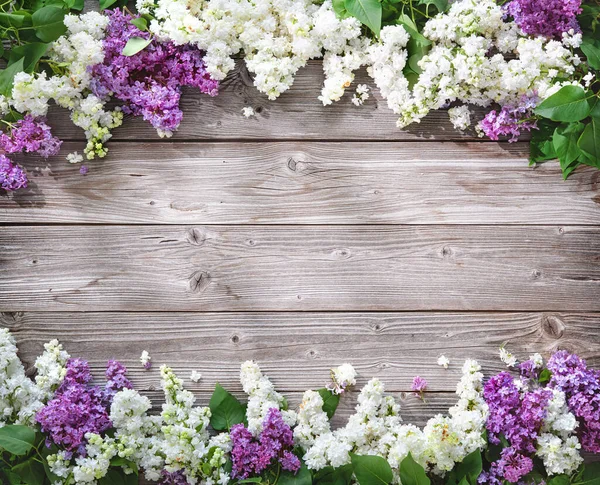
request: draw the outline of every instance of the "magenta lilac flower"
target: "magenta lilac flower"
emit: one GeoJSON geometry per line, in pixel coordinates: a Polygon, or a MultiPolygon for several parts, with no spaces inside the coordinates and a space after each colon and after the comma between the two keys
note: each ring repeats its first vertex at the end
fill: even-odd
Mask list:
{"type": "Polygon", "coordinates": [[[36,152],[45,158],[59,153],[62,141],[52,135],[50,126],[45,123],[45,119],[41,118],[35,118],[30,115],[26,115],[23,119],[18,121],[12,125],[10,132],[0,134],[0,148],[7,153],[36,152]]]}
{"type": "Polygon", "coordinates": [[[486,424],[489,442],[499,445],[503,436],[510,445],[502,451],[501,458],[491,466],[490,470],[484,474],[486,482],[480,479],[480,483],[503,483],[502,480],[507,480],[512,483],[516,483],[534,467],[531,457],[536,451],[536,441],[543,426],[549,404],[553,396],[552,390],[541,388],[530,391],[521,391],[515,383],[511,375],[507,372],[503,372],[489,379],[484,388],[484,397],[489,408],[489,415],[486,424]]]}
{"type": "Polygon", "coordinates": [[[177,46],[171,42],[161,42],[154,40],[143,50],[132,56],[122,56],[123,48],[131,37],[149,38],[149,34],[140,30],[129,22],[134,18],[118,9],[105,12],[111,18],[103,44],[105,56],[104,62],[93,67],[92,89],[97,96],[105,99],[112,96],[124,102],[123,109],[125,113],[141,116],[148,121],[162,134],[169,135],[178,128],[183,115],[179,107],[182,86],[197,87],[201,92],[213,96],[217,94],[219,82],[212,79],[206,70],[202,52],[189,45],[177,46]]]}
{"type": "Polygon", "coordinates": [[[560,38],[562,34],[571,30],[579,33],[580,29],[576,16],[581,13],[581,0],[513,0],[505,6],[508,14],[513,17],[515,21],[524,33],[536,36],[543,36],[549,38],[560,38]]]}
{"type": "Polygon", "coordinates": [[[263,422],[263,428],[258,438],[254,437],[250,431],[241,424],[233,426],[230,434],[233,445],[231,455],[233,465],[232,478],[244,479],[261,473],[277,460],[283,469],[296,473],[300,468],[301,464],[299,459],[292,452],[293,444],[293,433],[289,425],[284,422],[280,411],[275,408],[270,408],[263,422]]]}
{"type": "Polygon", "coordinates": [[[416,396],[422,398],[423,394],[423,393],[426,389],[428,385],[428,382],[423,378],[419,376],[414,376],[411,388],[413,392],[414,391],[416,396]]]}
{"type": "Polygon", "coordinates": [[[189,485],[187,479],[183,471],[179,470],[174,472],[169,472],[166,470],[162,470],[161,477],[159,481],[159,485],[189,485]]]}
{"type": "Polygon", "coordinates": [[[586,362],[575,354],[571,354],[566,351],[557,351],[549,360],[547,366],[552,374],[550,382],[550,386],[560,390],[565,393],[570,411],[577,417],[580,425],[578,429],[579,439],[584,450],[595,453],[600,453],[600,372],[589,368],[586,362]]]}
{"type": "Polygon", "coordinates": [[[28,180],[25,171],[18,165],[12,162],[9,158],[4,155],[0,155],[0,188],[6,191],[14,191],[22,188],[26,188],[28,184],[28,180]]]}
{"type": "Polygon", "coordinates": [[[109,415],[109,407],[113,396],[116,391],[125,387],[131,387],[130,382],[124,377],[126,370],[121,364],[115,361],[110,361],[106,374],[108,381],[106,387],[94,386],[89,385],[92,378],[88,363],[80,359],[70,359],[67,363],[65,377],[55,394],[54,398],[45,405],[36,415],[36,420],[41,426],[42,431],[48,435],[47,444],[55,444],[67,451],[84,457],[86,453],[85,446],[86,442],[85,435],[89,433],[103,434],[112,426],[109,415]]]}
{"type": "Polygon", "coordinates": [[[510,106],[503,106],[499,112],[495,110],[490,111],[479,124],[479,128],[483,134],[492,140],[499,140],[500,136],[509,136],[509,142],[516,142],[521,134],[538,128],[535,120],[531,119],[533,113],[533,109],[537,103],[537,97],[533,97],[523,97],[520,105],[516,107],[510,106]]]}

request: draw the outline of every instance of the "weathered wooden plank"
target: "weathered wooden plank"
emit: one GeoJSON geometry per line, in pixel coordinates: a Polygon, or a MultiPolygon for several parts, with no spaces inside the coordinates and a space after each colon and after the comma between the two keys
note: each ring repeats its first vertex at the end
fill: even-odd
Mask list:
{"type": "Polygon", "coordinates": [[[173,226],[16,226],[4,228],[0,234],[0,311],[42,310],[46,311],[139,310],[173,311],[314,310],[453,310],[600,311],[600,228],[581,226],[334,226],[219,226],[205,227],[173,226]]]}
{"type": "Polygon", "coordinates": [[[600,314],[564,313],[301,313],[135,313],[129,312],[55,313],[0,313],[0,326],[9,328],[17,340],[21,358],[31,370],[35,359],[43,350],[43,343],[57,337],[73,356],[80,356],[89,360],[95,374],[101,376],[107,361],[115,357],[125,363],[137,388],[152,392],[159,388],[159,365],[171,365],[185,379],[194,370],[201,372],[204,378],[197,384],[188,381],[190,388],[200,393],[211,393],[216,381],[239,393],[239,364],[246,360],[256,360],[282,391],[300,392],[306,389],[322,387],[329,380],[329,369],[344,362],[352,362],[360,374],[358,387],[362,387],[370,377],[379,377],[391,392],[409,391],[415,372],[427,379],[431,391],[453,391],[459,379],[462,362],[467,358],[477,359],[489,375],[505,369],[498,356],[498,349],[503,343],[522,360],[535,351],[547,356],[558,348],[576,352],[595,366],[600,366],[600,314]],[[142,350],[149,350],[155,366],[149,371],[144,370],[138,360],[142,350]],[[446,371],[435,364],[442,353],[451,360],[451,367],[446,371]]]}
{"type": "MultiPolygon", "coordinates": [[[[396,127],[397,116],[391,111],[364,70],[358,71],[355,84],[364,83],[374,88],[368,101],[361,107],[356,107],[350,101],[355,88],[350,88],[341,101],[325,108],[318,99],[323,81],[322,64],[320,60],[315,60],[299,71],[292,88],[275,101],[270,101],[253,86],[253,82],[242,61],[238,61],[237,67],[221,84],[220,94],[213,98],[192,89],[185,89],[180,103],[185,117],[174,136],[175,140],[301,139],[306,140],[464,140],[477,138],[472,129],[467,134],[456,131],[449,121],[447,111],[434,111],[420,123],[401,130],[396,127]],[[248,119],[243,116],[242,109],[250,105],[256,112],[256,116],[248,119]]],[[[125,124],[114,132],[114,140],[138,140],[159,139],[154,129],[140,118],[126,117],[125,124]]],[[[72,124],[68,111],[56,108],[50,111],[50,120],[56,134],[63,139],[83,139],[83,131],[72,124]]],[[[473,119],[483,118],[485,110],[476,109],[473,119]]]]}
{"type": "MultiPolygon", "coordinates": [[[[89,163],[90,173],[84,177],[79,174],[79,167],[66,163],[63,155],[46,162],[27,157],[22,160],[32,175],[30,188],[0,198],[0,221],[17,223],[48,222],[91,223],[241,224],[254,223],[285,224],[346,223],[425,224],[497,224],[598,224],[600,220],[600,172],[591,168],[577,173],[564,183],[557,164],[547,164],[534,170],[527,166],[527,144],[504,145],[492,143],[309,143],[286,142],[275,144],[258,143],[170,144],[114,144],[107,160],[89,163]]],[[[64,151],[77,148],[71,142],[64,151]]]]}

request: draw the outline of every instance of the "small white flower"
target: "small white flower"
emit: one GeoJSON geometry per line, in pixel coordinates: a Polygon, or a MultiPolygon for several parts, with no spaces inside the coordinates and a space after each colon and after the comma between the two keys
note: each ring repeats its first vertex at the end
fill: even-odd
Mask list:
{"type": "Polygon", "coordinates": [[[500,347],[499,352],[500,357],[501,361],[507,365],[507,367],[513,367],[515,366],[517,362],[517,358],[511,353],[507,351],[504,347],[500,347]]]}
{"type": "Polygon", "coordinates": [[[449,365],[450,362],[448,358],[443,355],[442,355],[438,358],[437,363],[438,365],[444,367],[442,368],[448,369],[449,365]]]}
{"type": "Polygon", "coordinates": [[[81,155],[77,152],[72,152],[67,155],[67,161],[74,164],[83,162],[83,156],[81,155]]]}
{"type": "Polygon", "coordinates": [[[359,106],[363,105],[365,101],[369,98],[369,87],[364,84],[358,84],[356,90],[351,101],[355,106],[359,106]]]}
{"type": "Polygon", "coordinates": [[[253,108],[249,106],[248,107],[244,107],[242,110],[243,115],[247,118],[251,118],[249,117],[255,116],[255,112],[253,108]]]}
{"type": "Polygon", "coordinates": [[[140,361],[143,366],[146,370],[150,369],[152,364],[151,361],[151,357],[148,352],[145,349],[140,356],[140,361]]]}
{"type": "Polygon", "coordinates": [[[190,375],[190,380],[193,382],[197,383],[201,380],[202,376],[203,375],[199,372],[195,370],[193,370],[190,375]]]}

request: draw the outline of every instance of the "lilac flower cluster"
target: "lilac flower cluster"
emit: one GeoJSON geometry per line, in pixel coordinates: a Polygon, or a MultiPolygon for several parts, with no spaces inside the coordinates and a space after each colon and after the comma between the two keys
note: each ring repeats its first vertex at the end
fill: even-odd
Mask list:
{"type": "Polygon", "coordinates": [[[490,111],[479,124],[479,130],[486,136],[492,140],[499,140],[499,136],[510,136],[509,142],[516,142],[523,131],[529,132],[533,129],[537,129],[537,124],[535,120],[529,120],[533,115],[533,111],[538,101],[538,97],[523,97],[519,106],[515,107],[506,105],[499,112],[495,110],[490,111]]]}
{"type": "Polygon", "coordinates": [[[179,470],[174,472],[169,472],[166,470],[162,470],[161,477],[158,485],[188,485],[188,482],[183,470],[179,470]]]}
{"type": "Polygon", "coordinates": [[[45,123],[45,119],[41,118],[35,118],[27,114],[24,118],[13,124],[9,133],[4,133],[0,134],[0,149],[7,153],[36,152],[45,158],[59,153],[62,141],[52,135],[50,126],[45,123]]]}
{"type": "Polygon", "coordinates": [[[125,377],[126,369],[118,362],[110,360],[106,373],[108,382],[104,388],[99,386],[89,386],[92,378],[88,362],[80,359],[70,359],[67,363],[65,376],[53,399],[37,413],[36,420],[41,426],[42,432],[47,433],[47,445],[55,444],[63,448],[70,453],[75,453],[79,456],[85,456],[86,434],[91,433],[101,434],[108,430],[112,425],[109,415],[109,407],[114,393],[123,388],[132,388],[131,382],[125,377]]]}
{"type": "Polygon", "coordinates": [[[503,372],[489,379],[484,388],[484,397],[489,407],[489,416],[486,424],[489,442],[499,445],[503,436],[510,444],[502,452],[500,459],[493,463],[489,471],[482,474],[479,479],[479,483],[486,484],[501,484],[503,479],[515,484],[525,475],[533,469],[533,462],[531,457],[536,451],[536,440],[542,427],[547,413],[547,408],[553,396],[552,390],[541,388],[526,392],[522,392],[508,372],[503,372]]]}
{"type": "Polygon", "coordinates": [[[566,351],[558,351],[548,360],[547,367],[552,373],[550,386],[563,391],[567,397],[569,410],[579,419],[578,435],[583,449],[595,453],[600,453],[600,372],[587,367],[586,361],[574,354],[570,354],[566,351]]]}
{"type": "Polygon", "coordinates": [[[169,136],[180,124],[183,114],[179,107],[182,86],[197,87],[201,92],[214,96],[218,90],[218,81],[213,80],[206,70],[202,52],[189,45],[177,46],[171,42],[161,42],[154,40],[143,50],[132,56],[124,56],[122,52],[129,39],[133,37],[149,39],[150,34],[140,30],[131,23],[133,16],[116,9],[105,13],[111,19],[103,42],[104,62],[93,67],[92,89],[97,96],[103,99],[113,96],[124,102],[123,112],[142,117],[156,128],[160,134],[169,136]]]}
{"type": "Polygon", "coordinates": [[[564,32],[568,32],[572,29],[576,32],[581,31],[576,17],[582,11],[581,6],[581,0],[513,0],[505,6],[508,14],[514,18],[514,20],[524,33],[536,36],[543,36],[549,38],[560,38],[564,32]]]}
{"type": "Polygon", "coordinates": [[[233,445],[231,455],[233,465],[232,478],[243,479],[258,475],[264,471],[277,459],[283,469],[294,473],[298,471],[301,465],[299,458],[292,453],[293,441],[293,430],[284,422],[280,411],[275,408],[270,408],[264,420],[262,430],[257,440],[243,424],[233,426],[230,434],[233,445]]]}
{"type": "Polygon", "coordinates": [[[27,187],[28,181],[25,171],[18,165],[13,163],[9,158],[4,155],[0,155],[0,188],[6,191],[13,191],[27,187]]]}

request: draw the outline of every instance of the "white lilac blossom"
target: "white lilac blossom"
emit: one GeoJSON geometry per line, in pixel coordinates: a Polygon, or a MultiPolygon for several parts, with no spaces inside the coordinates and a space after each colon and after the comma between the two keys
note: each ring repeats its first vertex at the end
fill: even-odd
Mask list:
{"type": "Polygon", "coordinates": [[[144,368],[144,369],[148,370],[151,368],[152,364],[152,359],[147,350],[143,350],[141,355],[140,358],[140,362],[144,368]]]}
{"type": "Polygon", "coordinates": [[[195,370],[193,370],[190,375],[190,380],[193,382],[197,383],[201,380],[202,376],[203,375],[199,372],[195,370]]]}
{"type": "Polygon", "coordinates": [[[49,399],[61,383],[66,375],[66,365],[70,355],[61,347],[63,346],[55,339],[44,345],[45,352],[36,359],[34,366],[37,371],[35,379],[36,385],[41,392],[44,400],[49,399]]]}
{"type": "Polygon", "coordinates": [[[437,366],[438,365],[444,368],[444,369],[448,369],[450,363],[449,359],[446,356],[442,355],[438,358],[437,362],[437,366]]]}
{"type": "Polygon", "coordinates": [[[356,378],[357,374],[356,371],[352,365],[347,363],[330,370],[332,382],[328,385],[328,389],[334,394],[340,394],[344,393],[346,388],[356,384],[356,378]]]}
{"type": "MultiPolygon", "coordinates": [[[[87,159],[106,156],[105,142],[111,137],[110,130],[122,124],[122,114],[119,110],[112,111],[106,110],[103,102],[91,93],[90,86],[92,79],[90,68],[104,60],[102,41],[104,30],[108,24],[108,17],[97,12],[90,12],[79,16],[67,15],[64,20],[68,32],[51,45],[48,63],[56,74],[49,76],[44,72],[33,74],[22,72],[16,74],[10,102],[16,111],[37,116],[46,116],[51,99],[61,107],[69,109],[73,123],[84,130],[88,142],[84,151],[87,159]]],[[[79,156],[75,154],[69,158],[70,163],[79,161],[79,156]]]]}
{"type": "Polygon", "coordinates": [[[455,129],[463,131],[467,129],[471,124],[470,111],[467,105],[463,105],[461,106],[457,106],[449,109],[448,112],[450,120],[455,129]]]}
{"type": "Polygon", "coordinates": [[[244,107],[242,110],[242,113],[244,117],[249,118],[255,115],[255,112],[253,108],[249,106],[248,107],[244,107]]]}
{"type": "Polygon", "coordinates": [[[359,396],[355,414],[351,416],[345,427],[330,432],[324,424],[318,427],[324,431],[320,435],[308,426],[307,419],[311,416],[322,416],[322,404],[313,394],[306,395],[298,417],[302,431],[298,437],[306,443],[304,459],[309,468],[318,470],[327,466],[337,467],[351,462],[349,453],[378,455],[387,459],[395,474],[395,482],[398,483],[398,469],[403,459],[410,453],[417,462],[437,473],[441,474],[453,468],[456,462],[460,462],[470,453],[485,446],[483,435],[487,414],[487,406],[482,395],[483,388],[482,384],[483,378],[480,367],[475,361],[467,361],[463,367],[463,375],[456,389],[460,400],[449,411],[449,416],[439,415],[429,420],[424,429],[408,424],[403,424],[400,415],[400,407],[391,396],[384,396],[384,385],[377,379],[373,379],[364,387],[359,396]],[[306,405],[310,411],[305,411],[306,405]]]}
{"type": "Polygon", "coordinates": [[[499,348],[499,356],[501,361],[508,367],[514,367],[517,363],[517,358],[511,353],[503,346],[499,348]]]}
{"type": "Polygon", "coordinates": [[[262,424],[270,408],[275,408],[281,410],[284,421],[291,426],[296,422],[296,415],[293,411],[287,410],[287,402],[283,396],[276,391],[274,386],[268,378],[261,371],[258,365],[252,361],[247,361],[241,365],[240,379],[244,392],[248,394],[248,403],[246,412],[248,424],[248,430],[255,436],[259,434],[262,428],[262,424]]]}
{"type": "Polygon", "coordinates": [[[317,437],[330,432],[330,425],[327,414],[323,410],[324,401],[320,394],[315,391],[309,390],[304,393],[302,402],[299,407],[297,415],[297,424],[294,430],[294,442],[306,450],[313,445],[317,437]]]}
{"type": "Polygon", "coordinates": [[[580,451],[581,445],[575,433],[578,426],[575,416],[569,411],[564,392],[553,389],[553,397],[549,403],[541,432],[537,439],[537,449],[536,454],[543,460],[545,468],[549,475],[573,473],[583,461],[580,451]]]}

